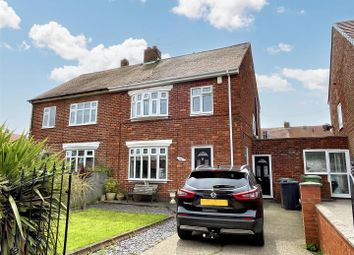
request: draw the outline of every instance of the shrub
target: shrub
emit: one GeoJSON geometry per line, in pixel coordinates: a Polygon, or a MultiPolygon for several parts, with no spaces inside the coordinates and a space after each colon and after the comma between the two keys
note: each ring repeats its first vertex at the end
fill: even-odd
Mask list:
{"type": "Polygon", "coordinates": [[[108,178],[105,180],[104,187],[104,192],[107,193],[117,193],[118,189],[118,186],[116,181],[112,178],[108,178]]]}
{"type": "Polygon", "coordinates": [[[11,141],[11,133],[7,132],[3,124],[0,128],[0,229],[1,241],[0,250],[1,254],[10,254],[14,253],[13,247],[18,248],[20,254],[43,254],[46,248],[46,241],[48,238],[50,251],[53,247],[56,234],[49,230],[49,236],[47,236],[47,231],[50,220],[54,225],[58,216],[58,208],[63,205],[59,203],[58,198],[59,189],[54,188],[52,210],[50,214],[50,200],[54,163],[57,162],[59,166],[62,162],[58,154],[47,154],[48,149],[45,141],[37,142],[31,137],[27,137],[23,133],[16,141],[11,141]],[[39,169],[34,172],[34,168],[39,169]],[[24,242],[28,239],[28,243],[24,242]]]}

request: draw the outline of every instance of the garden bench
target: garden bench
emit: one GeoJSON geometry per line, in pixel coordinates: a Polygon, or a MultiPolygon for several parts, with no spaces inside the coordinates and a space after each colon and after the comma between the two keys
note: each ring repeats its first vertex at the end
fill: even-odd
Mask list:
{"type": "Polygon", "coordinates": [[[133,201],[137,200],[136,199],[136,196],[150,196],[151,198],[151,203],[153,200],[157,201],[157,193],[158,185],[156,184],[150,184],[147,183],[143,184],[135,184],[135,185],[132,191],[128,193],[127,200],[128,202],[129,196],[132,196],[133,201]]]}

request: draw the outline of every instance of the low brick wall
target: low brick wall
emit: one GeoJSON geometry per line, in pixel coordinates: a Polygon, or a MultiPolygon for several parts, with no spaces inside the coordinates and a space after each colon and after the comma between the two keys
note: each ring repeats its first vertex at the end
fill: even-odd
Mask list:
{"type": "Polygon", "coordinates": [[[302,212],[305,235],[306,244],[315,244],[319,246],[324,254],[329,255],[354,255],[354,237],[352,231],[353,226],[348,226],[336,218],[328,208],[321,203],[321,184],[308,182],[309,183],[301,183],[300,186],[302,205],[302,212]]]}
{"type": "Polygon", "coordinates": [[[333,223],[328,220],[321,212],[322,211],[317,208],[316,212],[318,228],[319,240],[321,250],[324,254],[329,255],[335,255],[339,254],[344,255],[350,255],[354,254],[354,249],[353,244],[340,233],[333,224],[333,223]]]}

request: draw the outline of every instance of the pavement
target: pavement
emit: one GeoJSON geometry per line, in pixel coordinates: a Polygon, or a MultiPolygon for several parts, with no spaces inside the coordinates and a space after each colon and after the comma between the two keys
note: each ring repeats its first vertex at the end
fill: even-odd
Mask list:
{"type": "Polygon", "coordinates": [[[305,248],[304,232],[303,228],[301,211],[288,211],[281,208],[280,205],[272,201],[265,201],[264,207],[265,211],[265,243],[264,247],[257,247],[253,245],[250,239],[246,237],[232,236],[216,240],[204,239],[199,236],[192,240],[180,240],[176,233],[155,246],[145,251],[143,255],[171,255],[175,254],[182,255],[213,255],[217,254],[224,255],[232,254],[247,255],[274,255],[278,254],[285,255],[312,255],[305,248]]]}

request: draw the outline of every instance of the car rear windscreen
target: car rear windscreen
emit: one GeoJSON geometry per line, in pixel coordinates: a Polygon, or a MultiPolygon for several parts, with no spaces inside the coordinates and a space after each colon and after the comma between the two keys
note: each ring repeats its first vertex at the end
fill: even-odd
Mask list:
{"type": "Polygon", "coordinates": [[[187,181],[187,185],[188,185],[196,189],[210,189],[214,187],[227,188],[233,189],[242,187],[250,183],[247,180],[244,173],[232,171],[196,171],[191,173],[190,177],[187,181]]]}

